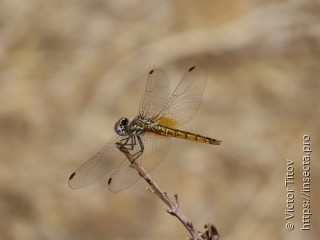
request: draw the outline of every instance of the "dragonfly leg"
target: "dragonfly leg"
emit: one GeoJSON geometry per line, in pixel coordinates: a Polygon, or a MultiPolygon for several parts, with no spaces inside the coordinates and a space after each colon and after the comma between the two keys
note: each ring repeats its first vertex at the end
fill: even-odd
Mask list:
{"type": "Polygon", "coordinates": [[[144,151],[144,146],[140,136],[138,135],[136,135],[136,137],[139,143],[140,149],[140,150],[133,155],[134,160],[138,158],[144,151]]]}
{"type": "Polygon", "coordinates": [[[140,150],[135,153],[132,155],[133,159],[134,160],[135,160],[142,154],[144,150],[144,146],[140,136],[138,135],[133,135],[123,139],[116,143],[116,145],[119,149],[120,151],[125,152],[134,150],[134,148],[137,144],[136,138],[137,139],[139,144],[140,150]]]}
{"type": "Polygon", "coordinates": [[[116,143],[116,145],[120,150],[121,151],[133,150],[135,145],[136,145],[136,141],[134,136],[130,136],[128,137],[123,139],[116,143]]]}

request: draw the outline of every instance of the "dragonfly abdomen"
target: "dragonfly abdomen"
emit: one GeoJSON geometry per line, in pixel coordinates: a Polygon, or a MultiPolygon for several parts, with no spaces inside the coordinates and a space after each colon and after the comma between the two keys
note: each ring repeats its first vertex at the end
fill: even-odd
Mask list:
{"type": "Polygon", "coordinates": [[[179,138],[182,139],[204,143],[208,144],[219,145],[221,144],[221,141],[213,138],[207,137],[197,134],[192,133],[185,131],[175,129],[167,127],[160,125],[156,125],[153,132],[154,132],[161,135],[179,138]]]}

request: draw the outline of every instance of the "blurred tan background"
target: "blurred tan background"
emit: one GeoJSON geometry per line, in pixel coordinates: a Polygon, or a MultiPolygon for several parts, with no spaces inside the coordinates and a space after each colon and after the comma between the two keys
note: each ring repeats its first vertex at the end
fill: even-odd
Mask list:
{"type": "Polygon", "coordinates": [[[146,183],[141,181],[125,191],[115,194],[97,183],[79,190],[70,190],[66,181],[71,173],[104,145],[113,134],[114,124],[122,115],[132,118],[138,113],[139,102],[145,88],[147,74],[151,68],[162,68],[167,72],[173,89],[188,68],[195,64],[207,66],[208,80],[201,108],[193,120],[182,129],[195,132],[223,140],[222,146],[212,146],[179,140],[175,140],[167,157],[151,174],[158,184],[171,195],[178,193],[181,207],[199,231],[207,221],[215,224],[223,239],[291,239],[315,239],[320,234],[319,207],[319,172],[320,66],[320,1],[233,1],[126,1],[76,0],[71,1],[1,0],[0,8],[0,239],[34,240],[43,239],[185,239],[188,233],[177,220],[165,212],[165,205],[145,189],[146,183]],[[311,231],[301,231],[301,199],[299,194],[301,186],[302,134],[310,134],[313,151],[311,163],[311,204],[312,208],[311,231]],[[295,161],[295,228],[291,233],[285,229],[286,189],[284,185],[287,157],[295,161]]]}

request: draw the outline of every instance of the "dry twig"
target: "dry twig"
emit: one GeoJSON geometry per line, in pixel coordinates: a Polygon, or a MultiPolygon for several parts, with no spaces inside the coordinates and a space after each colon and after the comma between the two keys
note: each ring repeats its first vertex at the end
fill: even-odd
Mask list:
{"type": "Polygon", "coordinates": [[[175,201],[171,200],[166,192],[162,191],[159,186],[155,183],[142,167],[141,168],[136,160],[135,162],[129,151],[125,149],[121,150],[125,155],[132,165],[132,169],[133,167],[145,181],[149,184],[150,188],[147,188],[148,190],[157,196],[170,208],[166,211],[170,214],[178,218],[188,231],[192,237],[191,240],[218,240],[219,236],[217,230],[214,225],[210,224],[205,224],[205,232],[203,233],[195,229],[191,221],[189,221],[184,212],[179,208],[178,195],[176,194],[174,195],[175,201]]]}

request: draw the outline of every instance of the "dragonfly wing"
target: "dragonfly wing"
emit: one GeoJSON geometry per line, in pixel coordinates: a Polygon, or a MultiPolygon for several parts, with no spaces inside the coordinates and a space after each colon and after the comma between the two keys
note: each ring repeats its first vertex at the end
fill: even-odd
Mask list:
{"type": "MultiPolygon", "coordinates": [[[[144,146],[144,151],[140,157],[136,161],[147,173],[153,170],[161,161],[169,150],[171,145],[171,139],[168,137],[158,135],[151,133],[146,133],[140,137],[144,146]]],[[[129,187],[140,179],[139,173],[131,167],[131,164],[128,159],[124,159],[117,167],[110,177],[109,186],[110,191],[114,192],[118,192],[123,190],[129,187]]],[[[130,151],[131,154],[137,153],[140,149],[138,142],[135,146],[133,151],[130,151]]]]}
{"type": "Polygon", "coordinates": [[[141,137],[144,145],[145,149],[142,155],[138,158],[138,162],[140,166],[142,166],[147,173],[148,173],[154,169],[165,157],[171,146],[171,138],[166,136],[163,136],[152,133],[147,132],[141,137]]]}
{"type": "Polygon", "coordinates": [[[127,158],[125,156],[125,158],[117,167],[109,179],[104,179],[104,182],[109,184],[108,185],[110,191],[115,192],[119,192],[126,189],[132,185],[140,179],[141,177],[136,170],[131,167],[131,164],[127,158]]]}
{"type": "Polygon", "coordinates": [[[121,162],[126,158],[121,151],[115,146],[115,143],[120,141],[123,137],[116,135],[99,151],[99,152],[81,166],[73,173],[71,175],[69,179],[69,184],[70,188],[81,188],[87,186],[101,178],[107,174],[113,169],[121,162]]]}
{"type": "Polygon", "coordinates": [[[154,69],[149,72],[147,83],[146,90],[140,102],[139,111],[140,115],[141,115],[148,118],[152,116],[161,109],[161,108],[169,96],[170,91],[169,86],[169,82],[168,78],[166,74],[163,70],[158,69],[154,69]]]}
{"type": "Polygon", "coordinates": [[[207,74],[206,68],[201,66],[195,66],[190,68],[179,83],[175,90],[160,110],[152,117],[161,124],[168,126],[177,127],[182,125],[190,121],[196,113],[201,103],[203,92],[206,84],[207,74]]]}

